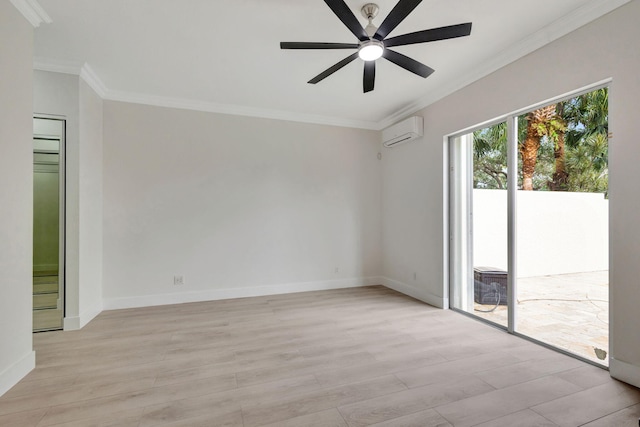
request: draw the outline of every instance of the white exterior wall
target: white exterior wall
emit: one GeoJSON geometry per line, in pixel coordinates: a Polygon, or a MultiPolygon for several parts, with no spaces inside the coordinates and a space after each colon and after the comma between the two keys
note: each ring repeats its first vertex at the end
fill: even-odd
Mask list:
{"type": "MultiPolygon", "coordinates": [[[[517,273],[520,278],[608,270],[608,212],[609,204],[602,194],[589,193],[517,191],[517,273]]],[[[491,266],[507,271],[507,191],[474,189],[473,194],[473,254],[474,266],[491,266]]]]}

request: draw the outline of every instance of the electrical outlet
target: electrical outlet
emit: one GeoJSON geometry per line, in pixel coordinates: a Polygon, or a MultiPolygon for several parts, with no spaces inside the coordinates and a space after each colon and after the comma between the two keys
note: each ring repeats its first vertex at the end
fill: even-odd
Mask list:
{"type": "Polygon", "coordinates": [[[181,286],[185,284],[184,276],[174,276],[174,285],[179,286],[181,286]]]}
{"type": "Polygon", "coordinates": [[[339,273],[339,267],[337,267],[336,266],[335,271],[336,274],[339,273]]]}
{"type": "Polygon", "coordinates": [[[413,274],[413,279],[414,281],[417,280],[417,274],[415,271],[413,274]]]}

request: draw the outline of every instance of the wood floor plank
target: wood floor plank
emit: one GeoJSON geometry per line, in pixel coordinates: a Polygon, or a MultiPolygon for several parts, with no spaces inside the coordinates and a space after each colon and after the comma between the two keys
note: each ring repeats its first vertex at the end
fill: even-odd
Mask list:
{"type": "Polygon", "coordinates": [[[453,425],[462,427],[471,426],[507,415],[545,402],[556,401],[566,396],[572,395],[581,391],[579,387],[561,379],[549,375],[535,380],[515,385],[437,407],[436,410],[453,425]]]}
{"type": "Polygon", "coordinates": [[[0,426],[23,427],[36,427],[46,412],[46,409],[36,409],[20,412],[15,412],[4,415],[0,415],[0,426]]]}
{"type": "Polygon", "coordinates": [[[585,424],[604,415],[609,415],[635,404],[640,403],[640,391],[622,383],[611,382],[567,396],[532,407],[535,412],[563,427],[585,424]]]}
{"type": "MultiPolygon", "coordinates": [[[[556,424],[545,418],[537,414],[529,409],[516,412],[497,419],[492,420],[475,426],[476,427],[515,427],[519,426],[534,427],[558,427],[556,424]]],[[[609,427],[621,427],[617,424],[610,424],[609,427]]]]}
{"type": "Polygon", "coordinates": [[[323,411],[288,419],[289,420],[281,421],[271,424],[263,426],[265,427],[298,427],[302,426],[307,427],[349,427],[340,414],[336,409],[328,409],[330,410],[323,411]]]}
{"type": "Polygon", "coordinates": [[[442,405],[493,391],[494,388],[477,378],[471,377],[466,377],[459,380],[430,385],[415,389],[406,390],[390,394],[337,408],[351,427],[363,427],[401,417],[442,405]]]}
{"type": "Polygon", "coordinates": [[[56,424],[55,427],[138,427],[142,415],[143,409],[141,408],[136,408],[136,409],[102,415],[97,418],[84,419],[56,424]]]}
{"type": "Polygon", "coordinates": [[[115,411],[122,411],[150,406],[173,401],[210,394],[223,390],[228,390],[236,387],[235,374],[228,374],[223,376],[194,381],[184,382],[159,387],[143,388],[135,391],[88,400],[82,400],[76,403],[66,404],[51,407],[39,425],[45,426],[58,424],[64,422],[94,418],[98,416],[106,416],[115,411]]]}
{"type": "Polygon", "coordinates": [[[584,427],[608,427],[612,426],[621,427],[636,427],[639,419],[640,419],[640,404],[636,404],[604,417],[585,425],[584,427]]]}
{"type": "Polygon", "coordinates": [[[133,392],[152,387],[155,380],[155,376],[147,376],[128,381],[107,381],[96,384],[80,386],[76,387],[72,386],[44,393],[36,393],[0,400],[0,415],[20,411],[24,411],[39,408],[47,408],[53,406],[68,404],[74,404],[75,402],[86,401],[97,398],[116,395],[133,392]]]}
{"type": "MultiPolygon", "coordinates": [[[[426,410],[381,422],[381,423],[372,424],[371,427],[423,427],[427,426],[432,427],[454,427],[448,422],[433,409],[426,410]]],[[[515,427],[510,425],[504,427],[515,427]]]]}
{"type": "Polygon", "coordinates": [[[293,398],[288,401],[253,406],[243,407],[243,415],[245,427],[254,427],[302,416],[379,396],[396,392],[407,389],[399,380],[392,376],[386,376],[363,382],[350,384],[333,388],[323,389],[293,398]]]}
{"type": "Polygon", "coordinates": [[[233,424],[242,426],[242,414],[240,404],[231,398],[224,399],[220,399],[219,395],[211,396],[198,397],[173,401],[146,407],[143,415],[140,420],[139,427],[150,427],[159,426],[167,424],[184,423],[197,420],[207,420],[210,425],[218,425],[223,424],[223,419],[225,424],[233,424]]]}

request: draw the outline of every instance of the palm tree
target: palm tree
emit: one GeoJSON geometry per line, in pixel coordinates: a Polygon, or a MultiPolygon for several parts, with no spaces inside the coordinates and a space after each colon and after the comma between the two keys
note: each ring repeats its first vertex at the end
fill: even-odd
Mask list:
{"type": "Polygon", "coordinates": [[[549,190],[554,191],[567,191],[567,186],[568,174],[565,163],[566,158],[565,151],[565,137],[567,126],[567,122],[564,117],[565,113],[566,101],[556,104],[556,112],[555,117],[558,122],[557,135],[556,139],[554,142],[554,160],[555,166],[552,180],[548,184],[549,190]]]}
{"type": "Polygon", "coordinates": [[[533,179],[542,138],[546,137],[554,141],[558,140],[558,132],[562,132],[566,128],[561,119],[556,112],[556,105],[552,104],[532,111],[526,115],[526,121],[527,123],[525,137],[519,145],[519,151],[522,163],[522,189],[530,191],[534,189],[533,184],[533,179]]]}

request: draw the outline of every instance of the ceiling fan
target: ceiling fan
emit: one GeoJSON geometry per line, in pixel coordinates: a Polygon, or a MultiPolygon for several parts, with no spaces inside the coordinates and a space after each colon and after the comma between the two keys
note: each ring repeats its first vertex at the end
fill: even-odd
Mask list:
{"type": "Polygon", "coordinates": [[[403,68],[419,76],[425,78],[434,73],[433,69],[411,58],[390,49],[392,47],[449,39],[470,35],[472,23],[467,23],[436,28],[405,34],[385,39],[423,0],[400,0],[378,28],[371,22],[377,15],[379,9],[377,5],[372,3],[365,4],[360,11],[368,19],[369,23],[364,29],[343,0],[324,0],[335,14],[358,39],[359,43],[292,42],[280,42],[281,49],[357,49],[357,51],[311,79],[308,83],[315,84],[339,70],[359,57],[364,60],[363,93],[373,91],[375,81],[375,61],[382,57],[403,68]]]}

